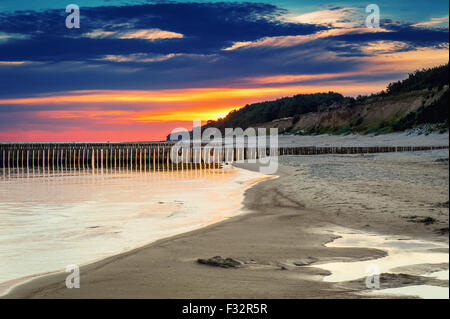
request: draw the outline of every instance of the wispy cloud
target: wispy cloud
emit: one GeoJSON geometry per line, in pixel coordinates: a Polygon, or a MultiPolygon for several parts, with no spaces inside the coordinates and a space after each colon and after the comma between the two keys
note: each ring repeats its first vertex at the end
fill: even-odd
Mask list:
{"type": "Polygon", "coordinates": [[[24,61],[0,61],[0,65],[21,65],[29,63],[30,62],[24,61]]]}
{"type": "Polygon", "coordinates": [[[25,39],[29,38],[28,35],[16,33],[10,33],[0,32],[0,44],[9,40],[20,39],[25,39]]]}
{"type": "Polygon", "coordinates": [[[115,62],[123,63],[124,62],[148,63],[165,61],[174,57],[178,55],[177,54],[155,55],[139,53],[135,54],[123,55],[107,55],[103,57],[98,59],[99,60],[115,62]]]}
{"type": "Polygon", "coordinates": [[[446,16],[438,18],[432,18],[428,21],[417,23],[412,25],[412,26],[417,27],[426,27],[433,26],[441,24],[447,24],[447,28],[448,27],[449,19],[449,15],[446,16]]]}
{"type": "Polygon", "coordinates": [[[164,39],[183,38],[183,34],[157,29],[145,29],[137,30],[115,31],[107,31],[100,29],[98,30],[94,30],[90,32],[82,34],[83,36],[91,38],[105,38],[128,39],[140,39],[153,41],[155,40],[164,39]]]}
{"type": "Polygon", "coordinates": [[[315,41],[316,40],[329,38],[334,37],[347,35],[379,33],[382,32],[391,32],[393,31],[383,28],[344,28],[340,29],[333,29],[322,31],[309,35],[287,36],[266,37],[253,41],[237,42],[233,43],[230,47],[224,48],[225,51],[230,51],[240,49],[260,47],[288,47],[315,41]]]}
{"type": "Polygon", "coordinates": [[[298,15],[291,14],[287,14],[282,17],[282,20],[291,22],[313,24],[319,24],[337,28],[345,27],[347,28],[360,26],[364,23],[364,19],[363,15],[359,9],[353,8],[344,8],[336,7],[330,9],[315,11],[298,15]]]}

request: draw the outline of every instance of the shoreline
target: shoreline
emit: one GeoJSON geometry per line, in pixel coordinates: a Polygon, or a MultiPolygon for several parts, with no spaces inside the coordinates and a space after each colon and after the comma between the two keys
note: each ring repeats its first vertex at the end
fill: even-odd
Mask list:
{"type": "MultiPolygon", "coordinates": [[[[339,261],[357,261],[384,257],[387,253],[378,249],[345,247],[331,248],[325,246],[337,238],[332,232],[316,232],[317,228],[330,230],[344,222],[348,228],[366,231],[369,224],[370,232],[412,237],[448,243],[448,237],[441,236],[419,223],[409,223],[387,214],[367,220],[362,227],[359,217],[349,218],[320,207],[312,207],[307,199],[307,190],[300,192],[304,196],[299,196],[298,183],[302,184],[302,179],[294,176],[298,169],[295,165],[284,163],[280,166],[279,178],[258,183],[246,190],[243,204],[248,212],[200,229],[163,239],[128,252],[110,257],[98,262],[81,267],[81,289],[66,289],[64,282],[66,274],[57,274],[35,279],[14,288],[4,298],[365,298],[360,294],[365,289],[358,286],[326,282],[321,279],[330,272],[320,269],[320,264],[339,261]],[[209,258],[218,255],[239,260],[243,266],[235,270],[201,265],[196,262],[198,258],[209,258]]],[[[283,161],[292,160],[286,156],[283,161]]],[[[436,173],[442,174],[440,167],[436,173]]],[[[328,185],[314,182],[320,186],[328,185]]]]}

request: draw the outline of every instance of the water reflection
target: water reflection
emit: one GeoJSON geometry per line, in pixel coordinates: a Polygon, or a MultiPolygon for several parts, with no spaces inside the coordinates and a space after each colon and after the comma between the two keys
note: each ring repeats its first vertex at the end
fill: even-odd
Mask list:
{"type": "Polygon", "coordinates": [[[62,269],[69,264],[82,264],[143,245],[161,238],[192,230],[231,217],[240,212],[243,193],[251,184],[261,179],[262,174],[236,169],[185,169],[162,171],[140,168],[124,167],[82,168],[62,169],[56,165],[58,157],[55,153],[55,167],[6,168],[1,170],[0,191],[0,283],[29,275],[62,269]]]}
{"type": "MultiPolygon", "coordinates": [[[[448,244],[418,240],[409,238],[394,238],[377,234],[355,233],[348,230],[340,230],[333,233],[340,237],[330,243],[326,244],[327,247],[350,248],[367,248],[383,250],[387,252],[387,256],[377,259],[348,262],[337,262],[321,264],[317,267],[330,271],[330,275],[324,277],[324,281],[333,282],[339,282],[348,281],[365,278],[369,275],[368,271],[374,266],[378,269],[379,273],[397,273],[399,269],[404,269],[409,266],[429,264],[436,264],[436,265],[448,263],[449,259],[449,254],[440,250],[448,250],[448,244]]],[[[383,282],[379,282],[381,290],[372,290],[373,293],[393,293],[414,296],[419,296],[429,298],[435,292],[434,298],[441,298],[443,290],[447,289],[447,297],[449,288],[435,287],[425,285],[388,289],[383,289],[383,282]],[[423,294],[417,294],[421,286],[423,289],[423,294]]],[[[440,279],[448,281],[448,271],[439,272],[440,279]]],[[[432,274],[422,273],[419,275],[432,277],[432,274]]],[[[400,272],[408,273],[405,269],[400,272]]]]}
{"type": "Polygon", "coordinates": [[[227,171],[218,167],[198,166],[197,167],[192,163],[187,165],[187,167],[179,165],[169,166],[169,167],[161,165],[161,168],[157,165],[153,167],[137,166],[114,167],[106,165],[98,168],[94,167],[71,167],[69,164],[67,169],[66,167],[57,165],[55,167],[47,166],[48,167],[43,166],[41,167],[32,165],[23,167],[12,167],[0,168],[0,179],[4,180],[20,178],[40,178],[45,177],[49,178],[53,177],[76,176],[101,175],[107,174],[112,175],[128,175],[155,173],[160,173],[164,172],[171,176],[175,172],[179,172],[188,177],[196,177],[206,175],[211,176],[221,174],[223,174],[227,171]]]}

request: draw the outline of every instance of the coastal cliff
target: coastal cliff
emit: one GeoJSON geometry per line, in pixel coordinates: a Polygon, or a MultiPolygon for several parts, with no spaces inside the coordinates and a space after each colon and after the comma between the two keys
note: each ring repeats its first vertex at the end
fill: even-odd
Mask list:
{"type": "Polygon", "coordinates": [[[279,128],[279,133],[294,135],[335,134],[347,134],[354,133],[367,134],[371,133],[378,134],[396,132],[425,127],[425,131],[435,131],[444,132],[448,130],[449,105],[449,83],[448,79],[449,64],[415,72],[404,80],[388,84],[386,90],[369,96],[347,97],[335,92],[308,94],[301,94],[276,100],[252,104],[231,112],[224,118],[209,122],[201,128],[215,127],[223,130],[228,127],[240,127],[244,129],[251,127],[272,127],[279,128]]]}

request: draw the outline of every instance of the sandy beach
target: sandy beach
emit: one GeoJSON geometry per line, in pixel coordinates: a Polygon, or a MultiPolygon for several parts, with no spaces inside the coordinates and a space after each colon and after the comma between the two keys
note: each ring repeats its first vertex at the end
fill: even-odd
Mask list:
{"type": "Polygon", "coordinates": [[[447,1],[363,1],[254,0],[98,0],[60,1],[0,0],[0,300],[16,311],[65,314],[54,309],[54,303],[108,300],[113,306],[100,305],[99,311],[126,312],[128,317],[136,306],[119,305],[121,299],[139,299],[146,314],[174,318],[297,318],[305,314],[310,304],[313,315],[326,311],[364,316],[368,312],[394,314],[385,308],[366,307],[360,313],[341,300],[361,301],[415,299],[406,306],[391,304],[402,316],[422,305],[421,299],[450,300],[449,220],[450,86],[449,6],[447,1]],[[21,302],[36,304],[31,307],[19,307],[21,302]]]}
{"type": "MultiPolygon", "coordinates": [[[[246,213],[204,228],[158,241],[149,245],[81,267],[81,288],[68,290],[65,285],[66,272],[37,278],[13,289],[5,298],[267,298],[381,298],[384,294],[370,294],[364,283],[365,278],[334,282],[325,280],[331,273],[326,266],[331,263],[368,261],[386,257],[388,253],[382,249],[331,245],[343,233],[389,237],[406,242],[410,240],[436,243],[432,253],[448,254],[448,199],[449,180],[448,161],[448,150],[422,152],[362,155],[281,156],[277,178],[261,182],[246,191],[243,203],[246,213]],[[231,258],[238,263],[236,267],[226,268],[201,264],[196,260],[214,257],[231,258]]],[[[425,276],[426,273],[448,270],[448,262],[406,265],[380,277],[382,289],[416,285],[429,285],[448,288],[448,280],[425,276]]],[[[256,169],[249,164],[240,166],[247,169],[256,169]]]]}
{"type": "Polygon", "coordinates": [[[327,147],[331,146],[340,147],[356,147],[393,146],[438,146],[449,145],[449,132],[444,133],[421,134],[420,135],[406,132],[397,132],[399,133],[382,134],[376,135],[372,134],[362,135],[357,134],[339,135],[327,135],[329,134],[300,136],[290,135],[285,135],[279,136],[278,141],[280,147],[299,147],[306,146],[327,147]]]}

